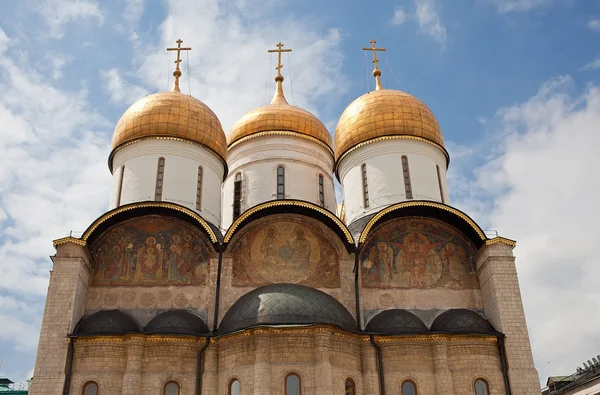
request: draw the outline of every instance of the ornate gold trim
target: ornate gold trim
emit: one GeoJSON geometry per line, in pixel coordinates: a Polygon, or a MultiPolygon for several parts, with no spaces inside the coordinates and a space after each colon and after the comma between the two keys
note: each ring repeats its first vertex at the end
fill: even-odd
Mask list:
{"type": "MultiPolygon", "coordinates": [[[[262,327],[246,329],[240,332],[209,338],[210,344],[215,344],[227,342],[262,334],[303,334],[326,333],[342,338],[347,339],[369,342],[371,336],[346,331],[327,325],[321,325],[290,327],[262,327]]],[[[206,336],[197,336],[146,334],[128,334],[124,335],[77,337],[71,340],[77,343],[81,342],[104,343],[121,343],[130,340],[139,340],[148,342],[205,343],[207,338],[206,336]]],[[[413,342],[446,341],[477,340],[489,342],[497,342],[497,336],[489,335],[459,334],[423,334],[421,335],[395,335],[387,336],[377,335],[373,336],[377,343],[413,342]]]]}
{"type": "Polygon", "coordinates": [[[327,325],[312,325],[314,326],[286,327],[263,327],[247,329],[236,333],[223,335],[217,338],[212,338],[210,342],[218,343],[235,340],[261,334],[304,334],[321,332],[322,333],[328,333],[342,338],[368,341],[369,337],[367,336],[344,331],[327,325]]]}
{"type": "Polygon", "coordinates": [[[483,335],[455,334],[453,335],[449,334],[422,334],[424,335],[392,336],[374,336],[374,339],[379,343],[408,342],[406,341],[450,341],[473,340],[480,340],[488,342],[497,342],[497,337],[490,335],[483,335]]]}
{"type": "Polygon", "coordinates": [[[81,343],[92,342],[98,343],[117,342],[123,342],[131,340],[137,340],[149,342],[173,342],[198,343],[205,342],[206,337],[202,336],[186,336],[182,335],[178,336],[170,335],[146,334],[129,334],[125,335],[99,336],[85,336],[72,338],[75,343],[83,342],[81,343]]]}
{"type": "Polygon", "coordinates": [[[334,171],[337,175],[339,163],[348,155],[355,150],[366,145],[380,141],[388,140],[403,139],[419,141],[427,143],[436,147],[442,150],[446,158],[447,166],[447,169],[450,162],[449,154],[445,148],[437,143],[427,139],[421,137],[409,135],[390,135],[386,136],[382,136],[373,138],[369,140],[364,141],[355,145],[348,149],[341,155],[336,159],[334,169],[334,171]]]}
{"type": "Polygon", "coordinates": [[[311,209],[324,215],[333,220],[343,232],[348,243],[354,244],[354,239],[349,231],[339,218],[327,210],[311,203],[297,200],[276,200],[264,203],[253,207],[246,211],[234,221],[227,231],[224,238],[224,243],[228,243],[233,236],[236,230],[248,217],[257,212],[265,209],[277,206],[297,206],[311,209]]]}
{"type": "Polygon", "coordinates": [[[302,138],[316,143],[326,148],[334,157],[334,152],[330,145],[312,136],[306,135],[298,132],[288,131],[264,131],[260,132],[257,132],[247,136],[245,136],[235,141],[228,145],[228,150],[243,142],[252,139],[264,136],[276,135],[279,136],[290,136],[302,138]]]}
{"type": "Polygon", "coordinates": [[[55,247],[59,245],[66,244],[70,243],[82,246],[86,246],[86,241],[81,239],[70,236],[65,237],[54,240],[53,241],[53,246],[55,247]]]}
{"type": "Polygon", "coordinates": [[[100,225],[107,220],[118,214],[139,208],[152,207],[158,207],[171,209],[185,214],[195,219],[206,231],[208,233],[212,243],[217,243],[218,239],[211,227],[208,224],[202,217],[191,210],[175,204],[163,202],[141,202],[123,206],[106,213],[97,219],[90,225],[81,238],[83,241],[87,241],[89,237],[96,229],[100,225]]]}
{"type": "Polygon", "coordinates": [[[492,245],[499,243],[505,244],[513,248],[516,247],[516,241],[499,236],[498,236],[491,239],[486,240],[486,244],[487,246],[492,245]]]}
{"type": "Polygon", "coordinates": [[[434,202],[416,201],[407,201],[390,206],[376,214],[367,224],[360,235],[359,242],[364,243],[372,227],[385,215],[391,212],[407,207],[423,206],[424,207],[434,207],[451,213],[462,219],[470,225],[476,232],[480,236],[481,240],[487,240],[487,238],[479,226],[471,219],[463,213],[458,210],[443,204],[434,202]]]}
{"type": "Polygon", "coordinates": [[[190,144],[196,146],[201,147],[209,151],[213,155],[219,159],[224,166],[224,178],[226,177],[228,170],[228,166],[225,158],[224,158],[218,153],[214,150],[206,145],[193,140],[183,138],[179,137],[169,136],[144,136],[146,137],[137,138],[132,140],[126,141],[122,143],[113,149],[109,155],[108,161],[109,169],[112,174],[112,162],[115,154],[120,150],[127,146],[148,140],[166,140],[177,141],[190,144]]]}

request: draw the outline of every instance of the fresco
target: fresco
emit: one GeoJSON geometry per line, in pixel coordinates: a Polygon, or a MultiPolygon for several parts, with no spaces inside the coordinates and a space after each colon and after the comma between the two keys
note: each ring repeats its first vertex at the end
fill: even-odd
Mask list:
{"type": "Polygon", "coordinates": [[[442,287],[453,289],[474,289],[479,287],[478,280],[471,258],[476,251],[462,235],[452,228],[438,221],[422,218],[398,219],[385,224],[374,231],[363,248],[360,257],[363,288],[419,288],[424,289],[442,287]]]}
{"type": "Polygon", "coordinates": [[[336,247],[323,233],[319,228],[308,222],[290,219],[264,223],[245,233],[234,249],[233,278],[231,283],[235,286],[256,286],[282,282],[294,283],[316,287],[336,288],[340,286],[339,271],[339,259],[336,247]]]}
{"type": "Polygon", "coordinates": [[[109,229],[92,245],[91,250],[94,261],[94,271],[91,285],[168,285],[205,284],[208,276],[209,262],[208,250],[202,234],[187,223],[171,218],[165,218],[158,216],[146,216],[133,219],[109,229]]]}

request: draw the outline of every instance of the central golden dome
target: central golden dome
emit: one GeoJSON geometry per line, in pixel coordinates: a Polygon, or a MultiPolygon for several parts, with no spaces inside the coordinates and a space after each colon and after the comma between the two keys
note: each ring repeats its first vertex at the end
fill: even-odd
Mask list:
{"type": "Polygon", "coordinates": [[[213,151],[225,161],[227,157],[226,138],[220,122],[214,112],[202,102],[188,95],[173,90],[173,92],[160,92],[147,96],[133,104],[123,115],[118,122],[114,132],[112,143],[113,151],[123,144],[139,139],[153,137],[178,138],[201,144],[213,151]]]}
{"type": "Polygon", "coordinates": [[[439,146],[444,150],[444,141],[441,129],[433,113],[422,101],[407,93],[395,90],[382,89],[378,86],[377,90],[366,93],[355,100],[345,109],[337,125],[334,140],[335,159],[337,161],[347,152],[359,144],[381,138],[404,138],[423,139],[439,146]]]}
{"type": "Polygon", "coordinates": [[[290,132],[311,137],[325,144],[331,149],[331,136],[324,124],[311,113],[303,109],[288,104],[283,94],[282,83],[284,77],[278,76],[277,83],[276,92],[273,99],[270,104],[255,109],[249,112],[240,119],[232,128],[227,137],[229,148],[237,142],[249,136],[256,135],[262,132],[290,132]]]}

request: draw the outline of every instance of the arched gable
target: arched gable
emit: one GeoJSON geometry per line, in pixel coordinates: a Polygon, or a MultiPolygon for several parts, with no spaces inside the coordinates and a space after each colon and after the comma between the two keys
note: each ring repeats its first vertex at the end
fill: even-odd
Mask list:
{"type": "Polygon", "coordinates": [[[112,226],[126,220],[137,217],[153,214],[174,217],[186,222],[198,228],[210,241],[216,251],[218,246],[222,241],[222,236],[218,228],[205,220],[195,212],[183,206],[177,204],[162,202],[141,202],[120,206],[104,214],[97,219],[86,229],[81,238],[88,245],[92,245],[96,239],[105,231],[112,226]]]}
{"type": "Polygon", "coordinates": [[[326,226],[336,233],[343,242],[349,254],[355,250],[355,244],[354,239],[346,226],[336,215],[325,209],[307,201],[297,200],[285,199],[283,200],[275,200],[257,205],[245,211],[230,227],[226,233],[223,240],[225,244],[229,243],[237,232],[239,232],[242,228],[256,219],[269,215],[275,214],[290,213],[297,214],[317,219],[326,226]]]}
{"type": "Polygon", "coordinates": [[[371,231],[361,248],[360,257],[361,275],[363,288],[386,288],[419,289],[444,288],[454,290],[480,288],[472,258],[477,250],[470,240],[455,228],[440,220],[421,216],[401,216],[394,218],[390,218],[377,224],[371,231]]]}
{"type": "Polygon", "coordinates": [[[206,285],[209,274],[210,257],[214,250],[205,231],[194,222],[174,215],[172,209],[158,210],[151,210],[132,209],[120,214],[117,214],[98,224],[87,235],[91,254],[93,259],[91,286],[133,285],[206,285]]]}
{"type": "Polygon", "coordinates": [[[451,226],[463,234],[477,249],[484,245],[488,239],[482,229],[467,215],[461,211],[445,204],[429,201],[408,201],[396,204],[382,210],[371,218],[362,231],[359,240],[360,243],[364,243],[374,229],[379,225],[391,219],[402,217],[422,217],[435,219],[451,226]]]}
{"type": "Polygon", "coordinates": [[[341,284],[340,259],[349,258],[345,243],[328,227],[324,225],[319,219],[291,213],[272,213],[248,222],[238,231],[228,244],[227,251],[232,254],[232,278],[231,283],[234,287],[259,286],[285,282],[291,282],[317,288],[339,288],[341,284]]]}

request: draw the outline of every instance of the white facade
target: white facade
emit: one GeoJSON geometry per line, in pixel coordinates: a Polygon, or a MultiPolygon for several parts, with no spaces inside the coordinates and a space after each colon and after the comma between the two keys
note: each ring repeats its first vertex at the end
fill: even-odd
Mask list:
{"type": "Polygon", "coordinates": [[[413,200],[429,200],[449,204],[449,196],[446,178],[447,163],[445,154],[440,148],[422,141],[406,139],[392,139],[378,141],[363,146],[351,152],[340,162],[338,170],[344,194],[346,217],[346,223],[349,224],[359,218],[381,210],[386,206],[408,200],[406,194],[402,166],[402,156],[407,156],[413,200]],[[363,164],[366,165],[369,202],[369,206],[365,208],[363,182],[363,164]]]}
{"type": "Polygon", "coordinates": [[[162,196],[161,201],[177,203],[197,212],[206,220],[217,226],[220,224],[221,200],[221,186],[224,174],[224,165],[216,155],[207,149],[199,145],[175,140],[149,139],[125,146],[116,152],[113,158],[113,183],[110,204],[111,209],[130,203],[145,201],[154,201],[157,182],[158,161],[161,157],[165,159],[162,196]],[[200,210],[197,210],[198,174],[200,165],[202,169],[202,180],[200,210]]]}
{"type": "Polygon", "coordinates": [[[595,395],[600,394],[600,378],[596,378],[596,379],[582,385],[572,390],[564,393],[566,395],[595,395]]]}
{"type": "Polygon", "coordinates": [[[290,135],[268,135],[254,138],[241,142],[230,149],[228,155],[229,174],[223,185],[222,223],[221,227],[226,230],[233,221],[234,180],[237,174],[241,175],[242,182],[241,195],[241,213],[258,204],[277,199],[277,168],[282,165],[285,170],[285,199],[295,199],[304,200],[319,205],[319,175],[323,176],[324,198],[324,208],[335,213],[336,203],[332,174],[334,161],[331,151],[317,143],[303,138],[290,135]]]}

